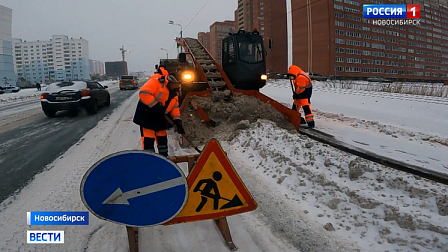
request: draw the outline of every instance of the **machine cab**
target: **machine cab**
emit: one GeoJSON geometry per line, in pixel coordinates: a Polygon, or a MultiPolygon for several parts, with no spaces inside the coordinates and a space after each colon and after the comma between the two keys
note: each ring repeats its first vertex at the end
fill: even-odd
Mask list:
{"type": "Polygon", "coordinates": [[[229,34],[229,36],[223,39],[222,46],[222,67],[232,83],[232,85],[239,89],[248,90],[258,90],[266,84],[266,52],[264,47],[263,38],[257,30],[250,32],[246,32],[240,29],[237,33],[229,34]]]}

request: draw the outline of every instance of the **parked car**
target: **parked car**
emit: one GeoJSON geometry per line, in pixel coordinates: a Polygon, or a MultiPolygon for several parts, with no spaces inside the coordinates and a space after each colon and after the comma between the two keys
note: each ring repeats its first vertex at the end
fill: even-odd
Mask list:
{"type": "Polygon", "coordinates": [[[308,76],[312,79],[310,80],[323,81],[327,81],[328,77],[321,75],[317,73],[308,73],[308,76]]]}
{"type": "Polygon", "coordinates": [[[120,79],[119,86],[120,90],[129,89],[137,89],[138,87],[138,78],[134,76],[130,75],[122,75],[120,79]]]}
{"type": "Polygon", "coordinates": [[[3,87],[2,89],[3,93],[16,93],[20,91],[21,89],[20,87],[16,87],[10,86],[8,87],[3,87]]]}
{"type": "Polygon", "coordinates": [[[109,86],[102,86],[99,82],[79,81],[71,81],[69,82],[58,82],[49,84],[44,93],[41,94],[41,101],[42,109],[47,117],[54,117],[57,111],[85,109],[89,114],[96,114],[100,106],[110,106],[110,93],[106,90],[109,86]]]}
{"type": "Polygon", "coordinates": [[[380,82],[387,83],[391,83],[394,81],[391,81],[391,80],[379,77],[370,77],[366,79],[368,80],[366,81],[373,82],[380,82]]]}

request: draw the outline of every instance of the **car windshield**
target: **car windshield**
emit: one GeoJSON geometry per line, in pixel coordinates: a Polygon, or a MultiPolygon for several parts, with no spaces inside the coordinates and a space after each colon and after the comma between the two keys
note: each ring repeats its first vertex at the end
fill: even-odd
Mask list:
{"type": "Polygon", "coordinates": [[[77,81],[75,82],[59,82],[50,84],[46,89],[46,91],[53,92],[57,92],[65,90],[78,90],[85,89],[87,88],[87,84],[84,82],[77,81]]]}

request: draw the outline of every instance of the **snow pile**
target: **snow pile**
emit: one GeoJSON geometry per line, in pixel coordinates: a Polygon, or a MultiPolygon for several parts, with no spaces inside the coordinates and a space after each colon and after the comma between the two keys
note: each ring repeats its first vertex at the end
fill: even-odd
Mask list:
{"type": "Polygon", "coordinates": [[[296,209],[321,224],[322,228],[351,240],[357,241],[364,251],[408,250],[423,251],[440,251],[448,246],[446,238],[448,234],[448,215],[447,186],[441,185],[401,172],[381,166],[334,149],[297,134],[292,134],[275,126],[272,122],[261,120],[244,130],[232,141],[232,151],[228,154],[232,161],[236,159],[248,166],[252,166],[256,172],[271,181],[271,185],[282,190],[287,200],[299,203],[301,209],[296,209]]]}
{"type": "MultiPolygon", "coordinates": [[[[313,80],[313,86],[320,88],[336,89],[361,91],[372,92],[379,92],[403,94],[427,96],[444,98],[448,97],[448,86],[441,83],[400,82],[386,83],[373,82],[354,80],[337,80],[317,81],[313,80]]],[[[273,86],[288,86],[290,89],[290,84],[289,80],[279,79],[281,80],[268,80],[268,85],[273,86]]]]}
{"type": "Polygon", "coordinates": [[[40,99],[40,94],[41,96],[42,91],[37,91],[37,89],[26,89],[24,90],[20,90],[20,91],[16,93],[2,94],[0,97],[0,105],[9,103],[20,102],[31,100],[35,100],[40,99]]]}
{"type": "Polygon", "coordinates": [[[181,115],[186,132],[186,138],[191,139],[194,146],[202,145],[211,138],[218,137],[228,140],[234,137],[236,128],[247,128],[252,123],[261,118],[271,120],[281,127],[295,132],[295,129],[289,122],[284,119],[283,115],[274,108],[268,104],[264,103],[256,98],[251,96],[242,95],[235,97],[231,97],[229,91],[219,92],[214,91],[211,97],[191,97],[208,115],[212,119],[218,122],[217,127],[207,127],[201,120],[196,110],[189,104],[181,115]]]}
{"type": "Polygon", "coordinates": [[[395,138],[402,137],[406,138],[410,141],[423,141],[433,143],[438,143],[447,147],[448,147],[448,138],[441,137],[436,135],[428,134],[420,132],[416,132],[398,127],[382,124],[378,121],[372,121],[349,117],[344,116],[344,114],[340,114],[325,112],[315,109],[313,112],[318,119],[324,119],[322,118],[330,119],[335,122],[348,125],[353,128],[364,129],[372,131],[378,133],[388,135],[395,138]]]}
{"type": "MultiPolygon", "coordinates": [[[[342,114],[346,116],[368,121],[377,121],[384,125],[389,125],[414,132],[421,132],[428,135],[436,135],[444,138],[448,138],[448,99],[444,98],[392,93],[354,90],[331,88],[317,87],[313,89],[313,95],[311,99],[311,105],[313,110],[319,110],[331,113],[342,114]]],[[[291,89],[284,83],[277,84],[271,83],[262,89],[261,92],[279,102],[292,104],[291,89]]]]}
{"type": "Polygon", "coordinates": [[[406,94],[419,95],[439,97],[448,97],[448,86],[444,86],[443,83],[407,83],[403,82],[385,83],[380,83],[372,82],[362,83],[355,81],[340,81],[336,82],[330,81],[331,82],[326,82],[324,86],[327,87],[345,89],[350,89],[368,91],[382,92],[395,93],[406,94]]]}

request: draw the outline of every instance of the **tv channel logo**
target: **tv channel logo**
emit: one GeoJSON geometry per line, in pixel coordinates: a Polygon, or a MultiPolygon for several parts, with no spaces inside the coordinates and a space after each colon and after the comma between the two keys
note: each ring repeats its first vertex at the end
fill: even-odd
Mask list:
{"type": "Polygon", "coordinates": [[[89,212],[27,212],[27,225],[89,225],[89,212]]]}
{"type": "Polygon", "coordinates": [[[420,18],[420,5],[373,5],[367,4],[369,5],[363,5],[363,18],[386,18],[395,19],[416,18],[420,18]]]}
{"type": "Polygon", "coordinates": [[[63,244],[64,242],[64,231],[46,231],[38,230],[32,231],[28,230],[27,233],[27,243],[32,244],[63,244]]]}

